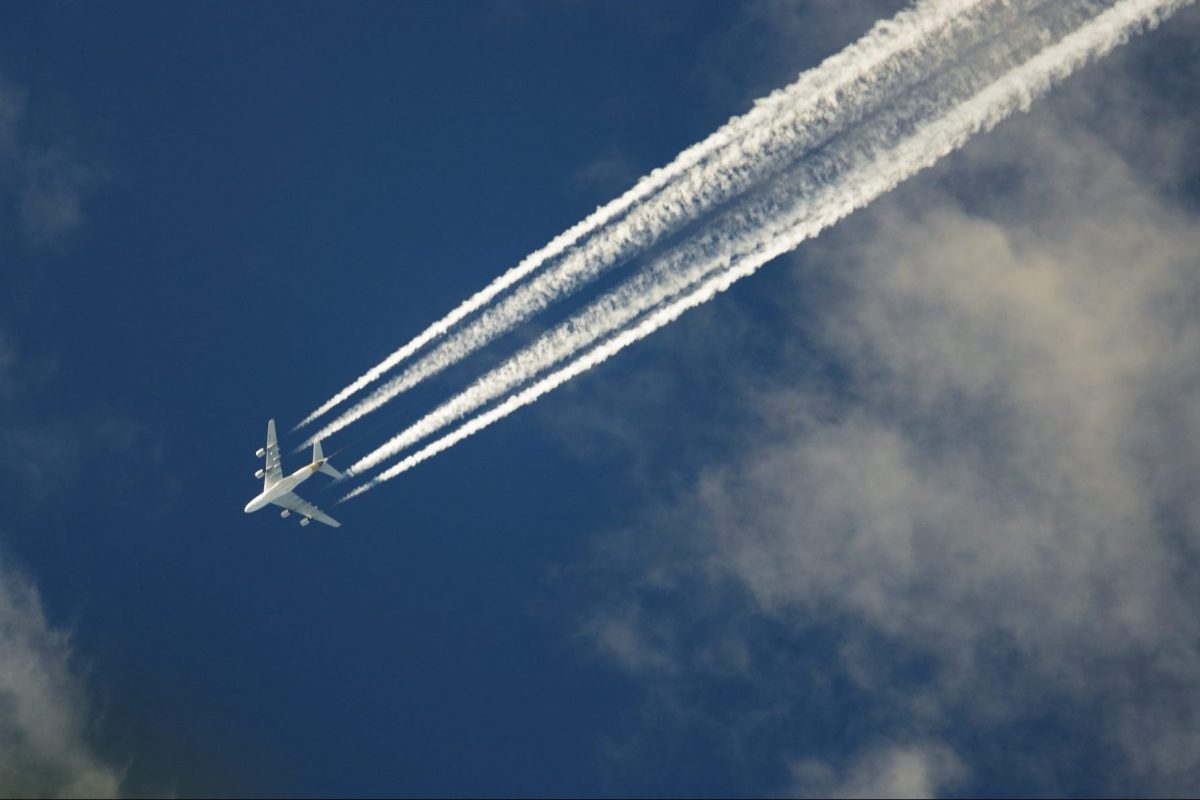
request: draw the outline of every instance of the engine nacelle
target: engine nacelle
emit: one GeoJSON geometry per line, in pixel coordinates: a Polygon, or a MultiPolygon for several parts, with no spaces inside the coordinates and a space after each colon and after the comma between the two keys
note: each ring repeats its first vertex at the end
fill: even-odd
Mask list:
{"type": "Polygon", "coordinates": [[[300,521],[300,525],[303,527],[308,525],[310,521],[310,519],[306,517],[307,518],[302,518],[300,521]]]}
{"type": "Polygon", "coordinates": [[[265,450],[264,448],[260,448],[256,451],[255,455],[260,458],[264,456],[265,454],[265,450]]]}
{"type": "Polygon", "coordinates": [[[263,478],[264,474],[264,469],[258,469],[254,474],[255,479],[259,479],[263,478]]]}
{"type": "Polygon", "coordinates": [[[291,514],[290,510],[285,509],[280,512],[281,519],[282,518],[286,518],[291,514]]]}

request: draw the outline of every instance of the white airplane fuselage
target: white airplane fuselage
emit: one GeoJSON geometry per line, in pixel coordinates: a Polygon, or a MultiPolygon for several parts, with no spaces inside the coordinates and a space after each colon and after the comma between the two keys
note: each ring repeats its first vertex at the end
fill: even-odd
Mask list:
{"type": "Polygon", "coordinates": [[[272,503],[272,501],[290,492],[318,471],[323,461],[305,466],[274,484],[249,501],[244,510],[247,513],[253,513],[272,503]]]}
{"type": "Polygon", "coordinates": [[[295,493],[295,488],[319,471],[339,481],[345,476],[334,467],[323,453],[319,439],[312,442],[312,457],[310,463],[285,477],[283,473],[274,420],[270,419],[267,425],[266,444],[255,453],[256,457],[265,458],[264,467],[254,472],[255,478],[262,479],[262,492],[247,503],[244,509],[245,513],[253,513],[269,505],[281,507],[280,516],[285,518],[294,513],[299,517],[299,524],[304,527],[314,520],[335,529],[342,524],[295,493]]]}

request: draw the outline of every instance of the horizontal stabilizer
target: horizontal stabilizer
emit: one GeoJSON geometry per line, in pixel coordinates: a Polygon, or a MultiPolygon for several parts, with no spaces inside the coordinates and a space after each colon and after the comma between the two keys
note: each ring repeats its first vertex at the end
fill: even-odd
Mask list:
{"type": "Polygon", "coordinates": [[[312,457],[312,463],[320,465],[317,470],[336,479],[340,479],[344,477],[342,473],[333,467],[325,460],[320,441],[316,440],[313,444],[312,457]]]}

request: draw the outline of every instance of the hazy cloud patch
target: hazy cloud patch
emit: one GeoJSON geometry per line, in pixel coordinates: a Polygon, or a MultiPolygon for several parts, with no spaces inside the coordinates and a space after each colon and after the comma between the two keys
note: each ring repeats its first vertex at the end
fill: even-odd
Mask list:
{"type": "Polygon", "coordinates": [[[943,795],[960,781],[965,773],[964,767],[952,751],[942,745],[922,743],[913,745],[892,745],[867,752],[840,772],[823,762],[815,760],[802,760],[790,765],[794,782],[787,795],[799,797],[866,798],[930,798],[943,795]]]}
{"type": "MultiPolygon", "coordinates": [[[[608,593],[585,628],[599,651],[661,690],[680,693],[787,762],[791,792],[936,795],[968,781],[1050,790],[1181,792],[1200,780],[1200,583],[1200,504],[1195,499],[1200,456],[1200,227],[1178,187],[1191,162],[1178,130],[1191,130],[1190,105],[1177,116],[1142,116],[1149,106],[1129,58],[1049,99],[803,251],[790,302],[803,310],[779,338],[803,341],[830,366],[822,373],[797,360],[799,380],[750,378],[754,365],[734,370],[727,383],[753,411],[739,419],[742,446],[700,470],[676,498],[645,511],[629,532],[606,540],[600,568],[625,573],[624,590],[608,593]],[[711,690],[735,680],[737,701],[718,700],[711,690]],[[1162,148],[1151,156],[1132,146],[1139,138],[1162,148]],[[698,657],[713,652],[740,653],[739,661],[698,657]]],[[[691,333],[693,340],[722,337],[719,324],[691,333]]]]}
{"type": "Polygon", "coordinates": [[[73,665],[69,636],[48,624],[36,591],[30,582],[0,561],[0,760],[0,796],[116,797],[121,783],[121,773],[97,757],[85,738],[89,723],[84,696],[73,665]]]}
{"type": "MultiPolygon", "coordinates": [[[[36,586],[0,553],[0,796],[111,797],[119,793],[124,774],[97,754],[90,741],[99,731],[88,707],[87,688],[67,632],[49,623],[36,586]]],[[[36,528],[46,506],[72,488],[90,460],[123,454],[129,438],[140,429],[111,414],[64,415],[51,400],[58,390],[57,359],[38,349],[36,336],[21,333],[19,303],[0,303],[0,447],[6,455],[0,467],[0,500],[9,526],[0,540],[44,534],[36,528]],[[18,527],[31,518],[35,529],[18,527]]],[[[36,263],[33,250],[60,247],[85,224],[87,198],[104,179],[101,171],[80,159],[65,130],[45,135],[33,131],[30,100],[24,91],[0,77],[0,245],[8,266],[36,263]]],[[[129,473],[123,464],[96,472],[102,482],[113,472],[129,473]]],[[[20,282],[15,268],[3,273],[6,289],[20,282]]],[[[143,432],[142,445],[153,438],[143,432]]]]}
{"type": "Polygon", "coordinates": [[[54,241],[80,227],[85,219],[83,205],[87,194],[98,179],[96,173],[75,161],[69,153],[59,147],[26,154],[24,162],[25,181],[19,200],[19,217],[27,237],[34,245],[44,245],[54,241]]]}
{"type": "MultiPolygon", "coordinates": [[[[48,623],[36,587],[0,554],[0,797],[108,797],[117,795],[122,779],[120,771],[98,757],[89,743],[95,721],[89,716],[85,681],[77,669],[68,634],[48,623]]],[[[46,388],[41,370],[0,327],[0,447],[6,455],[0,470],[0,497],[9,522],[61,496],[71,486],[88,455],[104,442],[91,428],[66,419],[43,419],[29,409],[46,388]]]]}
{"type": "Polygon", "coordinates": [[[88,197],[104,180],[104,171],[83,161],[63,136],[53,139],[31,135],[29,131],[29,106],[27,94],[0,76],[0,204],[7,219],[0,220],[0,225],[16,229],[28,245],[38,248],[56,245],[82,226],[86,219],[84,206],[88,197]]]}
{"type": "Polygon", "coordinates": [[[627,157],[619,153],[609,153],[583,165],[571,175],[571,184],[578,190],[606,197],[617,196],[632,187],[643,172],[627,157]]]}

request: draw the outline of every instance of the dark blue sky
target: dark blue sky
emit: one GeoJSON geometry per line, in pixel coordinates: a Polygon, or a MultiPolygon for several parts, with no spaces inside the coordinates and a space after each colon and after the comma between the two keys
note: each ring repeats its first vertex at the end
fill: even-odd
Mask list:
{"type": "MultiPolygon", "coordinates": [[[[678,534],[707,524],[651,502],[658,496],[686,498],[705,469],[741,471],[741,445],[776,435],[749,399],[791,377],[856,397],[837,348],[821,351],[795,317],[848,290],[816,279],[797,288],[796,272],[838,259],[887,221],[868,218],[824,250],[769,269],[679,325],[409,474],[332,512],[346,524],[338,531],[244,513],[269,415],[284,429],[468,294],[771,89],[845,44],[901,3],[803,3],[784,14],[769,3],[9,3],[0,8],[0,79],[20,105],[10,186],[41,185],[61,213],[39,217],[6,189],[0,233],[0,355],[14,359],[1,407],[10,465],[0,490],[0,550],[36,585],[52,626],[68,631],[88,710],[88,737],[102,760],[123,767],[126,792],[197,794],[755,794],[788,791],[805,753],[835,763],[893,722],[847,671],[830,676],[824,656],[846,655],[837,624],[798,633],[764,603],[751,649],[763,674],[821,673],[772,709],[760,685],[715,672],[646,674],[617,664],[590,637],[597,608],[635,594],[640,613],[664,626],[699,608],[669,639],[697,659],[721,649],[720,594],[618,565],[636,553],[648,564],[696,558],[678,534]],[[613,544],[639,536],[652,553],[613,544]]],[[[327,443],[355,458],[401,427],[466,373],[454,373],[327,443]]],[[[937,729],[982,780],[1004,781],[1003,757],[989,751],[990,722],[957,718],[937,729]]],[[[1067,768],[1042,784],[1032,768],[1009,787],[1035,792],[1109,785],[1067,768]]],[[[1000,729],[1001,737],[1053,737],[1065,721],[1027,715],[1000,729]]],[[[975,180],[1008,184],[979,154],[955,165],[975,180]]],[[[893,664],[910,682],[929,668],[917,648],[893,664]]],[[[1136,75],[1153,54],[1147,44],[1116,71],[1136,75]]],[[[1083,735],[1069,752],[1091,759],[1104,748],[1083,735]]],[[[1179,36],[1164,39],[1179,63],[1196,55],[1179,36]]],[[[987,194],[977,186],[956,189],[963,208],[987,194]]],[[[305,495],[328,507],[337,496],[310,484],[305,495]]],[[[949,167],[926,182],[954,180],[949,167]]]]}
{"type": "MultiPolygon", "coordinates": [[[[100,705],[100,750],[128,767],[128,787],[148,791],[290,793],[523,793],[721,789],[720,770],[691,764],[667,776],[611,763],[607,743],[637,726],[639,688],[574,642],[547,577],[557,565],[576,563],[590,532],[625,517],[623,464],[580,461],[547,440],[537,409],[337,514],[347,525],[337,533],[242,514],[269,414],[287,428],[334,390],[504,268],[746,105],[752,81],[717,87],[700,68],[770,80],[721,43],[739,9],[727,4],[292,4],[11,4],[2,11],[0,72],[26,99],[21,135],[82,165],[83,223],[56,242],[36,243],[7,232],[5,320],[29,358],[50,362],[52,375],[22,398],[20,424],[68,438],[63,492],[29,505],[14,497],[6,547],[36,578],[52,619],[69,624],[100,705]]],[[[403,422],[410,409],[390,415],[377,437],[403,422]]],[[[817,54],[797,53],[789,73],[817,54]]]]}

